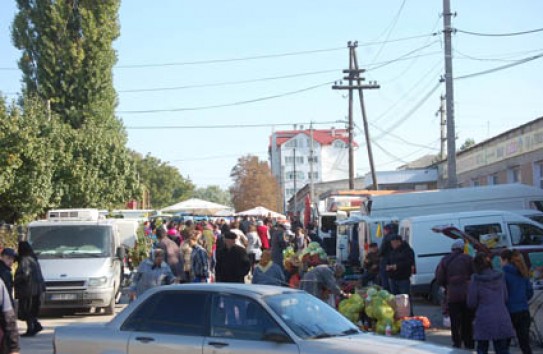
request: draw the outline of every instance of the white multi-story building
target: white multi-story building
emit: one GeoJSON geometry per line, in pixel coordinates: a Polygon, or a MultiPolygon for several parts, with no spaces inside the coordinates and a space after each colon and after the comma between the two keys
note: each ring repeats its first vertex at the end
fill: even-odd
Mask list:
{"type": "Polygon", "coordinates": [[[298,190],[310,182],[312,177],[314,183],[345,179],[349,177],[348,158],[348,130],[331,128],[326,130],[313,129],[299,130],[279,131],[272,133],[270,138],[269,157],[272,173],[281,185],[283,189],[285,200],[289,199],[298,190]],[[313,143],[310,142],[313,135],[313,143]],[[311,169],[313,174],[311,177],[311,169]]]}

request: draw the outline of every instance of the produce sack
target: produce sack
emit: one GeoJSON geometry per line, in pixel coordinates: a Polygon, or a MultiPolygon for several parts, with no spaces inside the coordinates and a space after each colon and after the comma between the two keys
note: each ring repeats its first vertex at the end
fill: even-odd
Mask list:
{"type": "Polygon", "coordinates": [[[410,315],[410,302],[409,295],[405,294],[400,294],[395,296],[395,312],[396,310],[395,316],[397,319],[407,317],[410,315]]]}

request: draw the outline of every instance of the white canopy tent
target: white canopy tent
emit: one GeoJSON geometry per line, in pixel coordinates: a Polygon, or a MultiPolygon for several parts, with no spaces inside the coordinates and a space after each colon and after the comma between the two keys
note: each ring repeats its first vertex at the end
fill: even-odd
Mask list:
{"type": "Polygon", "coordinates": [[[268,216],[273,218],[286,219],[285,215],[278,213],[261,206],[259,206],[254,208],[237,213],[235,214],[238,216],[247,216],[264,217],[268,217],[268,216]]]}
{"type": "Polygon", "coordinates": [[[198,215],[213,215],[221,211],[227,211],[232,209],[231,207],[207,201],[195,198],[189,199],[162,209],[161,212],[172,213],[181,212],[185,212],[198,215]]]}

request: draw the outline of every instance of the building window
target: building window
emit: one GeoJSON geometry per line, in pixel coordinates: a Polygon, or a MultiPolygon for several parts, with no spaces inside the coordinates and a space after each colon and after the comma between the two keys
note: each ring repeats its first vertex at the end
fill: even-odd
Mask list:
{"type": "Polygon", "coordinates": [[[472,178],[472,186],[480,186],[480,183],[478,178],[474,178],[473,180],[472,178]]]}
{"type": "Polygon", "coordinates": [[[292,165],[294,164],[294,160],[296,160],[296,164],[303,164],[304,162],[304,157],[302,156],[296,156],[296,159],[294,159],[294,156],[286,156],[285,159],[285,163],[288,165],[292,165]]]}
{"type": "Polygon", "coordinates": [[[496,174],[492,174],[487,177],[487,184],[490,185],[495,185],[499,184],[498,179],[498,175],[496,174]]]}
{"type": "Polygon", "coordinates": [[[287,171],[286,174],[285,179],[288,180],[293,180],[295,179],[300,180],[304,180],[305,175],[304,172],[300,171],[296,171],[296,173],[293,172],[295,171],[287,171]]]}
{"type": "Polygon", "coordinates": [[[291,195],[295,194],[295,189],[293,188],[287,188],[286,191],[287,196],[293,196],[291,195]]]}
{"type": "Polygon", "coordinates": [[[516,166],[511,168],[507,170],[508,178],[508,183],[521,183],[521,178],[520,167],[518,166],[516,166]]]}
{"type": "Polygon", "coordinates": [[[543,188],[543,161],[539,161],[534,163],[534,169],[533,167],[534,177],[534,186],[541,188],[543,188]]]}
{"type": "Polygon", "coordinates": [[[309,156],[308,159],[308,163],[314,162],[312,163],[318,163],[318,157],[316,156],[312,156],[314,157],[309,156]]]}
{"type": "Polygon", "coordinates": [[[297,146],[297,141],[298,140],[294,139],[290,141],[285,144],[285,147],[290,148],[296,148],[297,146]]]}
{"type": "Polygon", "coordinates": [[[318,178],[318,172],[313,172],[313,176],[311,176],[311,172],[308,172],[308,179],[314,178],[312,179],[317,180],[318,178]]]}
{"type": "Polygon", "coordinates": [[[336,140],[335,142],[334,140],[333,147],[336,148],[345,148],[347,147],[345,143],[344,142],[340,140],[336,140]]]}

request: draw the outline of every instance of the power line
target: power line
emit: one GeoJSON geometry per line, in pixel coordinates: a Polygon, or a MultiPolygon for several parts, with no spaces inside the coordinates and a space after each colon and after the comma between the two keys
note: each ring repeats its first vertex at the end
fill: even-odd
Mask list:
{"type": "Polygon", "coordinates": [[[507,69],[516,66],[535,60],[543,57],[543,53],[537,55],[529,57],[516,61],[512,63],[501,66],[483,71],[475,73],[460,76],[453,78],[456,80],[460,80],[488,74],[507,69]]]}
{"type": "Polygon", "coordinates": [[[189,107],[183,107],[167,109],[142,110],[122,111],[117,111],[118,114],[148,114],[170,112],[190,111],[205,110],[249,104],[273,99],[289,96],[308,91],[325,86],[331,85],[334,81],[328,82],[316,85],[293,91],[285,92],[285,93],[248,100],[234,102],[230,103],[214,105],[203,106],[189,107]]]}
{"type": "Polygon", "coordinates": [[[243,80],[229,81],[220,82],[214,83],[200,84],[196,84],[172,87],[144,88],[135,89],[119,90],[116,92],[124,93],[145,92],[168,91],[198,88],[214,87],[234,85],[268,81],[286,79],[300,77],[323,74],[328,73],[337,73],[337,71],[342,69],[333,69],[331,70],[325,70],[293,74],[278,76],[243,80]]]}
{"type": "MultiPolygon", "coordinates": [[[[223,155],[219,155],[202,157],[198,157],[185,159],[181,159],[169,160],[169,162],[176,162],[195,161],[212,160],[217,159],[221,159],[234,157],[238,157],[240,156],[239,152],[238,154],[223,155]]],[[[269,153],[266,151],[262,151],[264,152],[251,152],[251,154],[257,155],[261,155],[269,153]]]]}
{"type": "Polygon", "coordinates": [[[374,66],[373,68],[366,70],[368,71],[373,70],[371,71],[377,70],[381,68],[391,64],[402,60],[406,60],[415,58],[423,56],[432,55],[437,53],[439,52],[432,52],[417,56],[409,56],[412,54],[416,53],[437,43],[439,43],[439,39],[428,44],[426,44],[420,47],[403,54],[400,56],[394,59],[381,63],[377,63],[366,65],[366,66],[370,67],[374,66]]]}
{"type": "Polygon", "coordinates": [[[273,123],[251,124],[239,124],[217,125],[194,125],[178,126],[180,125],[172,126],[130,126],[124,128],[134,130],[150,130],[173,129],[220,129],[243,128],[257,128],[266,127],[283,126],[304,125],[308,125],[312,124],[317,125],[322,125],[338,123],[342,123],[345,121],[337,120],[335,121],[309,122],[303,122],[299,123],[294,122],[284,123],[273,123]]]}
{"type": "Polygon", "coordinates": [[[539,32],[543,32],[543,28],[538,28],[536,29],[518,32],[500,33],[484,33],[467,31],[459,29],[454,30],[458,32],[476,36],[496,37],[500,37],[515,36],[529,34],[539,32]]]}
{"type": "MultiPolygon", "coordinates": [[[[272,54],[261,55],[240,57],[232,58],[216,59],[200,60],[181,62],[159,63],[139,64],[118,65],[113,68],[116,69],[129,69],[153,67],[181,66],[215,64],[231,62],[255,60],[276,58],[311,54],[336,51],[345,49],[342,47],[335,47],[333,48],[328,48],[312,50],[301,51],[272,54]]],[[[440,33],[434,32],[425,34],[402,37],[385,41],[376,41],[359,43],[359,46],[371,46],[380,45],[384,43],[392,43],[412,40],[415,39],[438,35],[440,33]]],[[[12,67],[0,67],[0,71],[18,71],[20,68],[12,67]]]]}
{"type": "Polygon", "coordinates": [[[403,0],[399,8],[388,29],[385,41],[381,44],[377,52],[372,61],[373,62],[375,62],[381,53],[394,29],[397,23],[405,5],[406,1],[407,0],[403,0]]]}
{"type": "Polygon", "coordinates": [[[510,62],[514,62],[519,59],[504,59],[508,57],[509,58],[524,54],[532,53],[537,52],[542,52],[543,48],[539,48],[537,49],[529,50],[517,52],[505,53],[501,54],[497,54],[498,57],[478,57],[466,54],[456,49],[453,49],[455,53],[459,54],[461,57],[468,59],[478,61],[487,61],[510,62]]]}

